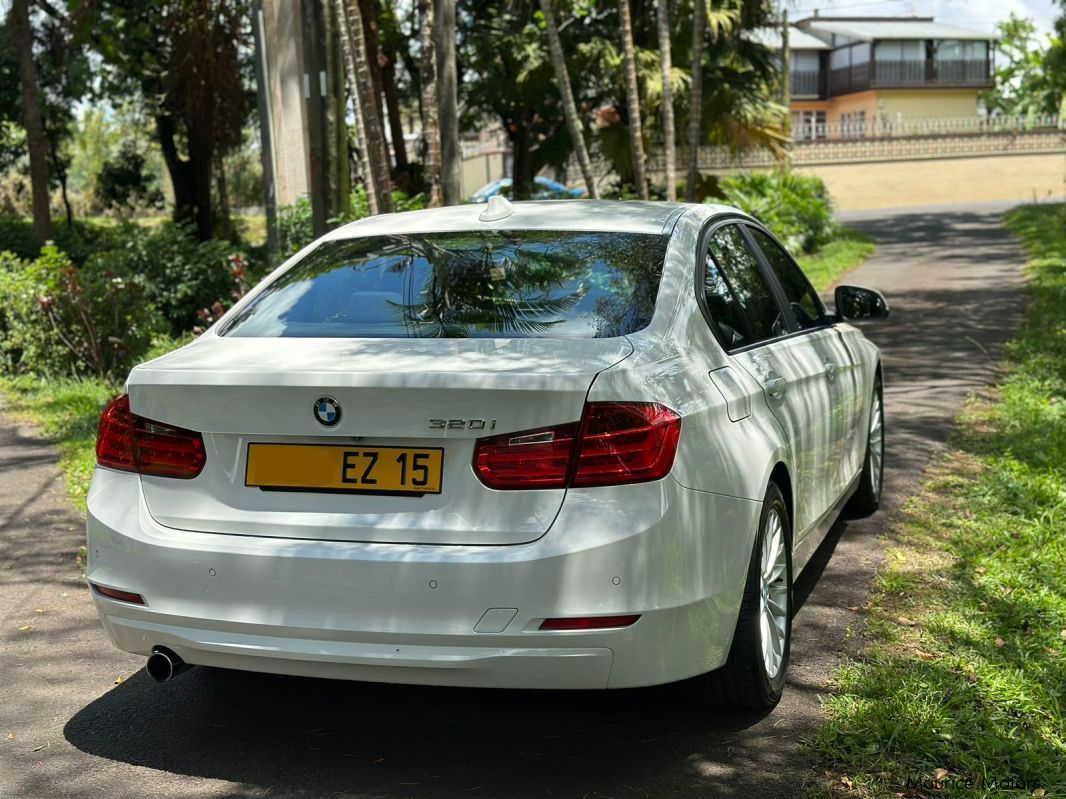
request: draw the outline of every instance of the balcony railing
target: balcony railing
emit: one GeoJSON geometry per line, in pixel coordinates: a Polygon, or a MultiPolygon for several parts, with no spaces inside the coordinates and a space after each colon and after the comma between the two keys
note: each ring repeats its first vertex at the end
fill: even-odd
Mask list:
{"type": "Polygon", "coordinates": [[[980,87],[992,85],[990,62],[986,59],[974,60],[945,61],[929,60],[905,61],[876,61],[830,70],[828,92],[832,96],[866,90],[872,88],[924,86],[971,86],[980,87]]]}
{"type": "Polygon", "coordinates": [[[822,74],[820,70],[793,70],[791,73],[791,88],[793,97],[821,97],[824,91],[821,78],[822,74]]]}
{"type": "Polygon", "coordinates": [[[914,118],[885,116],[834,123],[817,123],[806,120],[792,127],[793,141],[832,141],[865,138],[869,139],[953,137],[1001,135],[1016,135],[1036,133],[1066,133],[1066,118],[1055,116],[1003,116],[918,117],[914,118]]]}

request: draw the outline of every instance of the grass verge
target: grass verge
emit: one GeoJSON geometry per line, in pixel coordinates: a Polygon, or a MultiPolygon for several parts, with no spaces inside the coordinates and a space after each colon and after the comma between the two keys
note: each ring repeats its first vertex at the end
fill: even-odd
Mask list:
{"type": "Polygon", "coordinates": [[[79,508],[83,508],[89,483],[95,462],[95,440],[100,412],[107,403],[119,393],[120,389],[104,380],[21,376],[0,379],[0,387],[7,401],[7,410],[16,418],[33,426],[41,436],[54,441],[60,453],[60,466],[65,476],[70,500],[79,508]]]}
{"type": "Polygon", "coordinates": [[[836,237],[815,253],[802,256],[797,260],[817,291],[822,292],[829,288],[848,272],[869,257],[875,249],[875,244],[871,238],[857,231],[841,227],[836,237]]]}
{"type": "Polygon", "coordinates": [[[1030,253],[1028,317],[1008,350],[1009,369],[996,392],[967,405],[947,453],[932,470],[922,493],[911,501],[868,608],[868,640],[863,659],[840,668],[826,705],[830,720],[809,743],[830,776],[819,792],[831,795],[881,797],[930,796],[1061,796],[1066,789],[1066,367],[1066,205],[1021,206],[1006,217],[1006,225],[1020,237],[1030,253]]]}

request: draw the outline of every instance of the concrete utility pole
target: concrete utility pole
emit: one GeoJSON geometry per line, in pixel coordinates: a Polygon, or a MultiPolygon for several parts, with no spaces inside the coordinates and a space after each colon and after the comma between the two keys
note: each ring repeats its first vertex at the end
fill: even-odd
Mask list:
{"type": "Polygon", "coordinates": [[[329,149],[326,128],[326,112],[327,76],[325,50],[325,28],[320,4],[316,2],[305,2],[300,4],[303,48],[303,78],[304,98],[307,110],[309,165],[309,193],[312,209],[312,224],[315,237],[323,235],[327,232],[329,196],[328,155],[329,149]]]}
{"type": "Polygon", "coordinates": [[[254,0],[252,7],[252,23],[255,55],[254,60],[258,118],[260,130],[260,140],[264,187],[267,236],[267,263],[271,268],[277,264],[279,247],[276,214],[277,199],[274,172],[274,160],[270,93],[267,86],[267,75],[266,50],[264,44],[264,24],[261,0],[254,0]]]}
{"type": "Polygon", "coordinates": [[[438,89],[440,102],[440,113],[439,117],[442,152],[442,176],[444,205],[454,205],[461,203],[461,160],[458,118],[458,84],[456,50],[456,0],[435,0],[435,31],[437,58],[438,89]]]}
{"type": "Polygon", "coordinates": [[[785,136],[785,169],[791,169],[792,152],[791,108],[792,88],[790,36],[789,21],[787,8],[782,8],[782,103],[785,108],[785,115],[783,128],[785,136]]]}

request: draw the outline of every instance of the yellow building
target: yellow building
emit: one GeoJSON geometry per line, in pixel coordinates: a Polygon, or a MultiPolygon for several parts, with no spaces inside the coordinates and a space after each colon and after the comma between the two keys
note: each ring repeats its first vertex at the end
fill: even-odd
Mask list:
{"type": "MultiPolygon", "coordinates": [[[[868,135],[870,131],[912,121],[951,117],[977,117],[979,94],[993,86],[994,36],[934,21],[932,17],[812,17],[799,21],[789,31],[792,85],[791,106],[794,138],[814,139],[830,136],[868,135]]],[[[780,30],[764,29],[758,37],[767,47],[782,49],[780,30]]]]}

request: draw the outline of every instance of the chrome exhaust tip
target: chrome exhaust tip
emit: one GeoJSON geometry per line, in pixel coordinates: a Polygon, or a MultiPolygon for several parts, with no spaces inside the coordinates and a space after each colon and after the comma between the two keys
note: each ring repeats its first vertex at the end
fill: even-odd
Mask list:
{"type": "Polygon", "coordinates": [[[149,676],[158,683],[164,683],[174,678],[190,667],[177,654],[165,647],[158,646],[153,648],[152,654],[148,658],[146,665],[146,670],[149,676]]]}

